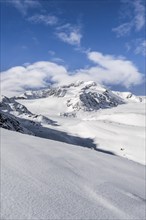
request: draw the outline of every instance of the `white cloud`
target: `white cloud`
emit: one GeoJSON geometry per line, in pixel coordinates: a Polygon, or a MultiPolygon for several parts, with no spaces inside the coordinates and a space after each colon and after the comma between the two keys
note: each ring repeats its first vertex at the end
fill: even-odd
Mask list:
{"type": "Polygon", "coordinates": [[[132,62],[121,57],[116,57],[112,55],[104,55],[101,53],[92,51],[87,53],[87,56],[89,60],[93,61],[93,66],[76,70],[72,72],[67,71],[66,67],[52,62],[44,62],[44,61],[26,65],[24,66],[20,66],[14,67],[6,71],[1,73],[1,88],[2,94],[10,96],[22,93],[28,88],[35,89],[41,88],[47,86],[49,81],[53,81],[55,83],[60,84],[64,84],[73,82],[79,80],[85,80],[83,81],[92,80],[102,84],[112,85],[116,85],[120,84],[128,88],[128,87],[142,83],[143,76],[132,62]]]}
{"type": "Polygon", "coordinates": [[[54,56],[56,54],[55,51],[51,50],[49,50],[48,53],[49,55],[54,56]]]}
{"type": "Polygon", "coordinates": [[[140,0],[136,0],[132,2],[134,6],[135,14],[135,27],[138,32],[140,30],[144,27],[145,23],[145,8],[144,3],[145,5],[144,1],[140,0]]]}
{"type": "Polygon", "coordinates": [[[56,16],[52,15],[44,15],[38,14],[40,15],[35,15],[29,18],[28,17],[28,21],[32,21],[30,22],[38,24],[41,23],[47,25],[56,25],[58,21],[58,18],[56,16]]]}
{"type": "Polygon", "coordinates": [[[146,40],[142,40],[144,41],[140,41],[140,42],[137,46],[134,52],[136,53],[134,54],[140,54],[144,56],[146,56],[146,40]]]}
{"type": "Polygon", "coordinates": [[[75,30],[69,33],[67,33],[61,32],[56,35],[63,41],[69,44],[74,45],[79,45],[80,43],[81,37],[82,37],[80,33],[79,33],[75,30]]]}
{"type": "Polygon", "coordinates": [[[128,87],[142,83],[143,76],[142,75],[138,70],[136,66],[130,61],[122,57],[116,57],[112,55],[103,55],[102,53],[96,52],[89,52],[88,54],[88,58],[94,62],[98,66],[92,67],[87,71],[91,74],[89,75],[94,75],[94,76],[99,82],[109,84],[120,84],[128,88],[128,87]]]}
{"type": "Polygon", "coordinates": [[[14,95],[19,94],[30,88],[31,89],[36,89],[40,88],[45,87],[48,85],[48,81],[53,81],[58,82],[56,81],[61,81],[62,77],[66,77],[67,73],[66,69],[62,66],[51,62],[40,61],[32,64],[30,64],[23,66],[17,66],[10,69],[1,73],[1,88],[2,94],[4,94],[10,96],[14,95]]]}
{"type": "Polygon", "coordinates": [[[117,37],[121,37],[129,34],[130,33],[133,26],[133,23],[132,22],[129,22],[122,24],[117,27],[112,29],[115,33],[116,31],[117,37]]]}
{"type": "MultiPolygon", "coordinates": [[[[80,46],[82,36],[81,31],[81,30],[80,26],[71,25],[70,23],[66,23],[68,24],[63,24],[65,25],[55,27],[54,32],[58,39],[59,39],[64,42],[68,44],[73,45],[79,48],[80,46]]],[[[44,15],[38,14],[40,15],[35,15],[31,17],[30,16],[27,20],[33,23],[40,24],[48,25],[55,26],[53,25],[58,25],[59,21],[59,20],[56,16],[52,15],[44,15]]]]}
{"type": "Polygon", "coordinates": [[[131,44],[128,42],[126,42],[125,45],[126,50],[128,53],[131,49],[131,44]]]}
{"type": "Polygon", "coordinates": [[[51,62],[60,63],[64,63],[64,60],[62,58],[58,57],[56,57],[56,55],[55,51],[51,50],[50,51],[49,49],[48,54],[52,57],[50,58],[51,62]]]}
{"type": "Polygon", "coordinates": [[[68,23],[64,25],[56,28],[57,32],[56,33],[57,37],[62,41],[71,45],[80,46],[80,44],[82,36],[81,31],[79,26],[72,26],[72,25],[68,23]]]}
{"type": "Polygon", "coordinates": [[[127,52],[131,51],[132,52],[136,55],[139,55],[146,56],[146,40],[143,38],[137,38],[133,40],[130,40],[132,41],[126,43],[125,46],[127,50],[127,52]]]}
{"type": "Polygon", "coordinates": [[[64,60],[62,58],[56,57],[54,57],[50,60],[56,63],[64,63],[64,60]]]}
{"type": "Polygon", "coordinates": [[[144,28],[145,24],[145,10],[144,1],[142,0],[128,0],[126,1],[120,1],[126,6],[124,12],[122,12],[124,20],[125,18],[126,20],[126,22],[121,24],[117,27],[112,29],[117,35],[117,37],[121,37],[126,35],[130,33],[131,33],[132,30],[137,31],[143,30],[141,29],[144,28]],[[126,9],[127,11],[127,12],[125,11],[126,9]],[[127,10],[126,8],[127,6],[127,10]],[[130,13],[130,17],[129,15],[130,13]]]}
{"type": "Polygon", "coordinates": [[[9,3],[15,7],[17,9],[24,15],[28,14],[27,13],[27,10],[30,8],[36,8],[41,6],[39,1],[37,0],[8,0],[7,3],[9,3]]]}

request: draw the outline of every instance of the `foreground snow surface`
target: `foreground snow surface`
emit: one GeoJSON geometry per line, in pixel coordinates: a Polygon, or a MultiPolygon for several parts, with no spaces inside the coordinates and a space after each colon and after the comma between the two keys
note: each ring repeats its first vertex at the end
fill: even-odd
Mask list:
{"type": "Polygon", "coordinates": [[[2,219],[27,219],[31,220],[36,219],[40,220],[59,219],[104,219],[129,220],[133,219],[137,220],[141,220],[145,219],[145,167],[139,164],[117,156],[111,155],[82,147],[22,134],[15,132],[1,129],[1,193],[2,211],[1,215],[2,219]]]}

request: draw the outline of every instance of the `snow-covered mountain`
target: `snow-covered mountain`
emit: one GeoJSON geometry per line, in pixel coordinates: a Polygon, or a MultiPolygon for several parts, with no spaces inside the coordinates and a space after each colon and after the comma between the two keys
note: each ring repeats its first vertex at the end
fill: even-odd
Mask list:
{"type": "MultiPolygon", "coordinates": [[[[24,128],[31,133],[37,136],[50,139],[62,141],[73,144],[78,144],[96,149],[103,149],[118,155],[123,156],[141,163],[145,163],[143,151],[144,147],[144,129],[145,125],[144,98],[138,97],[130,93],[126,92],[125,93],[112,91],[103,86],[91,81],[89,82],[82,82],[82,81],[59,87],[49,87],[48,89],[36,91],[28,91],[18,97],[6,98],[8,97],[3,97],[0,105],[1,112],[6,116],[15,120],[24,128]],[[82,138],[87,139],[82,144],[82,138]],[[138,143],[139,149],[136,147],[138,143]]],[[[8,122],[5,121],[5,127],[10,127],[8,122]]],[[[13,127],[12,130],[16,130],[13,127]]]]}
{"type": "MultiPolygon", "coordinates": [[[[114,92],[110,90],[108,90],[103,86],[100,85],[92,81],[86,82],[80,81],[82,82],[78,82],[63,86],[54,88],[50,87],[48,89],[37,91],[29,91],[17,97],[14,98],[17,99],[34,99],[50,97],[50,96],[55,97],[62,98],[63,100],[66,99],[66,104],[68,108],[68,112],[74,111],[75,112],[80,110],[87,111],[95,111],[99,109],[103,109],[107,108],[114,107],[120,104],[125,104],[123,103],[131,101],[136,102],[141,102],[142,98],[134,96],[134,95],[130,93],[114,92]]],[[[62,100],[57,100],[60,101],[62,100]]]]}
{"type": "Polygon", "coordinates": [[[20,96],[8,98],[3,95],[0,105],[1,157],[1,190],[2,194],[1,199],[2,203],[1,210],[1,215],[2,219],[24,219],[28,220],[33,219],[67,219],[116,219],[135,219],[140,220],[145,218],[145,178],[144,174],[145,154],[145,98],[136,96],[130,93],[124,93],[112,91],[94,82],[77,82],[69,85],[58,87],[50,87],[44,90],[26,92],[20,96]]]}
{"type": "Polygon", "coordinates": [[[11,114],[19,116],[19,115],[23,115],[23,114],[31,116],[32,114],[25,106],[15,101],[15,98],[11,97],[13,98],[9,98],[5,96],[3,96],[1,101],[0,104],[0,109],[5,112],[11,113],[11,114]]]}
{"type": "Polygon", "coordinates": [[[9,98],[5,96],[3,96],[1,101],[0,104],[0,109],[3,113],[4,112],[11,114],[15,116],[18,116],[16,117],[23,119],[21,118],[27,119],[31,121],[33,121],[37,123],[42,123],[49,124],[53,122],[53,121],[46,117],[40,114],[41,115],[34,114],[30,111],[23,105],[16,101],[14,97],[10,98],[9,98]]]}

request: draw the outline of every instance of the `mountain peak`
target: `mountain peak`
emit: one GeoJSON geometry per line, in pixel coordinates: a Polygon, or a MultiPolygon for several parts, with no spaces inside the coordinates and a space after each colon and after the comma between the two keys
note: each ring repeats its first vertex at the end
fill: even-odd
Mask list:
{"type": "Polygon", "coordinates": [[[102,109],[114,107],[120,104],[123,104],[127,102],[141,102],[142,98],[136,96],[131,93],[127,92],[120,92],[112,91],[108,89],[102,85],[97,83],[93,81],[77,81],[70,84],[57,87],[52,86],[46,89],[34,91],[27,91],[23,94],[21,96],[10,98],[14,100],[19,99],[34,99],[47,98],[51,98],[51,102],[59,102],[66,104],[66,109],[63,110],[63,113],[61,111],[61,115],[65,113],[68,113],[80,111],[80,110],[85,111],[97,111],[98,109],[102,109]],[[60,100],[56,100],[55,97],[59,99],[62,99],[60,100]],[[54,101],[53,100],[52,98],[54,98],[54,101]]]}

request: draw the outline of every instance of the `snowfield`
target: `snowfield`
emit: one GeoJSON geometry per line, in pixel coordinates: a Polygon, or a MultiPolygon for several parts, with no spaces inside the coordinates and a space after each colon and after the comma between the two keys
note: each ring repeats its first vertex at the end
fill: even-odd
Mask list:
{"type": "Polygon", "coordinates": [[[145,167],[137,163],[124,158],[109,154],[105,152],[100,152],[79,146],[37,137],[3,129],[1,127],[1,220],[13,219],[30,220],[47,220],[52,219],[56,220],[67,219],[90,219],[131,220],[144,220],[146,216],[145,209],[145,167]]]}
{"type": "MultiPolygon", "coordinates": [[[[112,91],[97,83],[92,81],[87,82],[80,81],[59,87],[55,87],[51,86],[44,90],[32,91],[27,91],[19,96],[10,98],[4,97],[3,98],[0,104],[0,109],[3,119],[2,125],[0,124],[3,128],[9,127],[5,117],[9,117],[9,125],[12,121],[12,116],[14,116],[15,124],[19,124],[21,125],[19,130],[28,131],[22,133],[32,133],[37,136],[50,139],[63,141],[67,143],[74,144],[83,145],[87,147],[92,147],[98,150],[105,150],[120,156],[124,157],[142,164],[146,164],[145,155],[145,127],[146,117],[145,119],[146,108],[145,97],[139,97],[129,92],[124,92],[112,91]],[[84,144],[82,144],[80,138],[84,138],[84,144]]],[[[13,124],[11,127],[15,127],[13,124]]]]}
{"type": "MultiPolygon", "coordinates": [[[[80,111],[76,113],[78,117],[60,117],[60,112],[66,111],[65,102],[63,98],[51,97],[46,98],[27,100],[19,100],[19,102],[26,106],[30,111],[36,114],[41,114],[57,122],[59,126],[55,127],[56,130],[63,131],[80,137],[87,138],[92,138],[97,147],[110,151],[118,155],[122,156],[140,163],[144,164],[146,163],[145,152],[145,124],[146,126],[145,109],[146,111],[145,103],[132,102],[120,105],[116,107],[105,109],[100,109],[95,112],[90,112],[80,111]]],[[[51,128],[51,125],[45,125],[43,126],[51,128]]]]}
{"type": "Polygon", "coordinates": [[[111,91],[103,86],[91,81],[87,82],[78,82],[59,87],[55,87],[51,86],[43,90],[33,91],[27,91],[19,96],[10,98],[3,96],[0,103],[1,151],[1,219],[5,220],[112,220],[145,220],[146,216],[145,165],[145,117],[146,109],[145,97],[138,97],[128,92],[111,91]]]}

